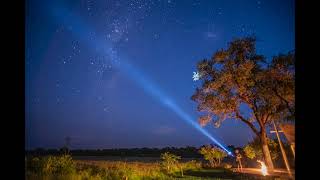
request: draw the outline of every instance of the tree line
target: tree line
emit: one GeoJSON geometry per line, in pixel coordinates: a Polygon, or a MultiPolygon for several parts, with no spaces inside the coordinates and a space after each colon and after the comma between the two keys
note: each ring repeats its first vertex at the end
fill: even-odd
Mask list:
{"type": "MultiPolygon", "coordinates": [[[[193,158],[199,158],[202,156],[198,153],[199,149],[199,148],[187,146],[188,147],[179,147],[181,148],[176,147],[154,148],[146,148],[148,147],[140,148],[126,148],[104,149],[73,149],[68,152],[74,156],[127,156],[150,157],[158,157],[162,154],[166,152],[169,152],[178,155],[182,157],[193,158]]],[[[32,150],[28,150],[26,151],[26,155],[58,155],[67,151],[69,150],[65,147],[58,149],[51,149],[37,148],[32,150]]]]}

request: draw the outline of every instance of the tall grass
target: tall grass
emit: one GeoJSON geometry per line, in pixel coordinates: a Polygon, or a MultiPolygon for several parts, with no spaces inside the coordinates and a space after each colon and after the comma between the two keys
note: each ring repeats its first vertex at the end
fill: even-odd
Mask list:
{"type": "MultiPolygon", "coordinates": [[[[197,170],[201,169],[201,163],[196,161],[191,161],[182,163],[178,162],[176,167],[169,173],[164,170],[160,162],[154,162],[150,163],[142,162],[134,162],[112,161],[96,161],[78,160],[74,160],[68,155],[64,155],[58,156],[35,157],[26,159],[26,179],[29,180],[66,180],[127,180],[140,180],[157,179],[162,180],[182,178],[183,171],[197,170]]],[[[184,176],[184,179],[196,179],[198,178],[193,178],[184,176]]]]}
{"type": "Polygon", "coordinates": [[[73,179],[77,180],[84,179],[101,179],[105,180],[130,179],[168,179],[168,176],[162,171],[159,163],[124,162],[118,161],[82,161],[80,160],[76,161],[72,160],[71,156],[67,155],[57,156],[36,157],[26,160],[26,179],[34,180],[43,179],[73,179]]]}

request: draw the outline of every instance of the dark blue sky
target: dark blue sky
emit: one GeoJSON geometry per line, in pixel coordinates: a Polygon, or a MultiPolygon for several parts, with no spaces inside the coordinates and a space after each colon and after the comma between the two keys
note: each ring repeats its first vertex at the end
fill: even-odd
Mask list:
{"type": "MultiPolygon", "coordinates": [[[[26,47],[25,51],[26,85],[26,148],[44,147],[49,148],[62,147],[66,136],[71,137],[71,148],[162,147],[169,146],[198,146],[212,142],[191,125],[174,110],[165,105],[164,101],[169,99],[197,121],[196,105],[190,98],[198,84],[191,79],[198,60],[210,57],[216,50],[226,47],[228,42],[234,38],[254,34],[258,37],[257,51],[269,58],[279,53],[293,50],[295,46],[294,1],[262,0],[220,0],[170,0],[164,1],[152,0],[104,0],[58,1],[28,0],[26,8],[26,47]]],[[[242,145],[252,138],[250,131],[242,122],[227,121],[218,129],[209,126],[205,128],[223,144],[242,145]]]]}

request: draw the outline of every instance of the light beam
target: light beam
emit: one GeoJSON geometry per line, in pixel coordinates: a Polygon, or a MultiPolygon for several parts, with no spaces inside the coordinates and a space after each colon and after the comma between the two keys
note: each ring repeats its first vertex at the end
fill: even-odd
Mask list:
{"type": "MultiPolygon", "coordinates": [[[[147,93],[159,101],[165,106],[172,111],[182,119],[191,125],[200,132],[225,151],[230,155],[233,156],[231,152],[223,145],[210,135],[208,131],[203,128],[196,122],[193,119],[189,114],[184,111],[168,96],[161,91],[160,88],[155,85],[152,80],[148,79],[146,74],[125,60],[125,58],[121,58],[121,62],[111,61],[112,65],[117,67],[118,69],[127,74],[127,76],[139,85],[147,93]]],[[[51,4],[46,8],[50,8],[52,15],[57,24],[63,23],[66,27],[73,27],[70,30],[76,38],[80,39],[86,42],[87,46],[91,48],[98,53],[105,56],[106,55],[113,59],[120,59],[114,52],[112,43],[106,41],[102,38],[97,36],[94,38],[90,38],[95,31],[88,25],[83,21],[79,17],[72,13],[67,11],[68,10],[61,5],[55,4],[56,5],[51,4]]]]}

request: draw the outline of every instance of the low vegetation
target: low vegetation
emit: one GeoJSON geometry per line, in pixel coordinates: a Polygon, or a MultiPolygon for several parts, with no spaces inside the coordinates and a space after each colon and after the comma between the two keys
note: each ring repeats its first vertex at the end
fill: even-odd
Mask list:
{"type": "Polygon", "coordinates": [[[201,168],[201,163],[195,161],[191,161],[184,163],[177,162],[178,156],[168,153],[162,155],[163,161],[155,163],[132,162],[114,161],[84,161],[80,160],[76,161],[72,160],[70,155],[51,156],[26,158],[26,179],[71,179],[104,179],[108,180],[121,179],[166,179],[175,178],[181,176],[182,170],[195,170],[201,168]]]}
{"type": "Polygon", "coordinates": [[[145,162],[135,162],[113,161],[99,161],[77,160],[73,160],[70,155],[47,156],[35,157],[26,157],[26,179],[29,180],[52,179],[67,179],[82,180],[86,179],[99,180],[103,180],[142,179],[201,179],[224,178],[232,178],[233,180],[234,174],[229,170],[224,168],[212,169],[207,169],[203,167],[202,163],[194,160],[186,162],[179,162],[180,157],[167,152],[161,155],[162,161],[149,163],[145,162]]]}
{"type": "Polygon", "coordinates": [[[213,167],[219,167],[221,164],[221,162],[227,155],[224,151],[219,148],[210,146],[211,145],[207,145],[207,146],[202,147],[199,152],[199,153],[203,155],[205,160],[208,160],[210,162],[210,166],[213,167]]]}

